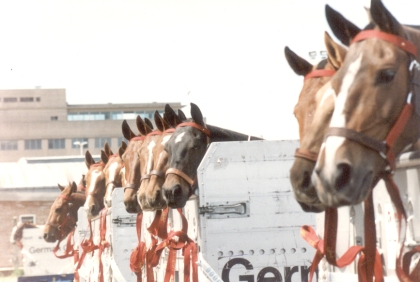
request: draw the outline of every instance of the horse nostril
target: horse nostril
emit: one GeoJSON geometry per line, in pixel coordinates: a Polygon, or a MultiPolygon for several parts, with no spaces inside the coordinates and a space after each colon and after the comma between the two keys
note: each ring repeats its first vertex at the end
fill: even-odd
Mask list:
{"type": "Polygon", "coordinates": [[[48,240],[48,233],[44,233],[43,237],[45,241],[47,238],[48,240]]]}
{"type": "Polygon", "coordinates": [[[92,215],[95,211],[95,205],[92,205],[90,208],[90,213],[92,213],[92,215]]]}
{"type": "Polygon", "coordinates": [[[182,189],[180,185],[175,185],[172,190],[173,192],[173,196],[175,199],[182,196],[182,189]]]}
{"type": "Polygon", "coordinates": [[[335,180],[335,187],[337,191],[342,189],[346,187],[349,184],[351,175],[352,169],[350,165],[345,163],[340,163],[342,164],[337,165],[337,172],[335,180]]]}
{"type": "Polygon", "coordinates": [[[303,190],[308,190],[309,187],[310,189],[311,183],[311,176],[309,172],[305,171],[303,177],[302,181],[301,186],[303,190]]]}

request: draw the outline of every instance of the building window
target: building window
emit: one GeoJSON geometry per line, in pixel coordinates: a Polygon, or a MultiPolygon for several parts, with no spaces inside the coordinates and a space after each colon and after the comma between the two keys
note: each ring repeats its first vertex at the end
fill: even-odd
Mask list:
{"type": "Polygon", "coordinates": [[[0,150],[5,151],[14,150],[18,150],[18,142],[16,141],[12,141],[2,140],[4,141],[0,141],[0,150]]]}
{"type": "Polygon", "coordinates": [[[112,146],[111,142],[111,138],[95,138],[95,148],[103,148],[106,142],[108,142],[109,146],[112,146]]]}
{"type": "Polygon", "coordinates": [[[34,98],[32,97],[20,97],[20,102],[33,102],[34,100],[34,98]]]}
{"type": "Polygon", "coordinates": [[[128,146],[129,141],[123,137],[119,137],[117,141],[117,143],[118,149],[121,145],[123,140],[128,146]]]}
{"type": "Polygon", "coordinates": [[[25,140],[25,150],[38,150],[42,149],[41,140],[42,139],[34,139],[32,140],[25,140]]]}
{"type": "Polygon", "coordinates": [[[58,116],[52,116],[50,117],[51,121],[54,121],[58,120],[58,116]]]}
{"type": "Polygon", "coordinates": [[[41,100],[41,98],[40,97],[36,97],[36,102],[40,102],[41,100]]]}
{"type": "Polygon", "coordinates": [[[48,142],[48,149],[64,149],[65,147],[65,139],[49,139],[48,142]]]}
{"type": "Polygon", "coordinates": [[[83,144],[83,147],[88,147],[88,138],[73,138],[71,142],[72,144],[72,149],[79,149],[81,144],[83,144]],[[80,142],[78,143],[74,144],[76,143],[74,142],[80,142]]]}
{"type": "Polygon", "coordinates": [[[32,214],[25,214],[23,215],[19,215],[19,221],[21,222],[25,222],[33,224],[36,224],[36,215],[32,214]]]}
{"type": "Polygon", "coordinates": [[[6,97],[3,99],[5,103],[12,102],[17,102],[17,97],[6,97]]]}

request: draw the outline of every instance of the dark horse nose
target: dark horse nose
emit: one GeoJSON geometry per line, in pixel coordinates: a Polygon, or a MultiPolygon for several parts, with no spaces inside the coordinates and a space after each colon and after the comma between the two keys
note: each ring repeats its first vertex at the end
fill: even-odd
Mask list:
{"type": "Polygon", "coordinates": [[[96,206],[94,205],[93,204],[90,208],[90,213],[94,215],[96,210],[96,206]]]}
{"type": "Polygon", "coordinates": [[[55,242],[55,238],[54,234],[49,235],[46,231],[43,236],[44,240],[47,240],[45,241],[50,240],[54,240],[55,242]]]}
{"type": "Polygon", "coordinates": [[[168,189],[164,191],[164,195],[168,202],[173,202],[180,198],[182,195],[182,189],[180,185],[178,184],[176,184],[172,186],[171,189],[168,189]]]}
{"type": "Polygon", "coordinates": [[[343,190],[349,187],[352,172],[352,168],[349,164],[345,163],[341,163],[337,165],[337,168],[334,175],[334,186],[337,192],[338,191],[343,190]]]}

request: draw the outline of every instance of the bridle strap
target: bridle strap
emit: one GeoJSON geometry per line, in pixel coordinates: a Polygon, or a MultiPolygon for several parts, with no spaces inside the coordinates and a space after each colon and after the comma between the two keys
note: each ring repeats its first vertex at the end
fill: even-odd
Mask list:
{"type": "Polygon", "coordinates": [[[326,137],[331,136],[340,136],[356,142],[360,144],[373,150],[383,154],[384,155],[386,155],[387,149],[386,145],[384,142],[378,141],[366,135],[347,128],[333,127],[329,128],[326,134],[326,137]]]}
{"type": "Polygon", "coordinates": [[[138,137],[134,137],[129,140],[129,142],[136,141],[141,141],[145,139],[145,136],[136,136],[138,137]]]}
{"type": "Polygon", "coordinates": [[[190,184],[190,186],[194,186],[193,185],[195,181],[192,179],[190,177],[180,170],[174,168],[170,168],[166,171],[165,176],[167,176],[169,174],[174,174],[180,177],[186,181],[186,182],[190,184]]]}
{"type": "Polygon", "coordinates": [[[372,38],[376,38],[381,39],[395,45],[396,46],[402,49],[417,58],[417,47],[411,42],[399,36],[387,33],[377,30],[365,30],[360,32],[354,37],[354,38],[351,43],[354,43],[362,41],[366,39],[372,38]]]}
{"type": "Polygon", "coordinates": [[[146,175],[142,175],[140,181],[141,182],[145,179],[150,179],[151,178],[151,174],[144,174],[146,175]]]}
{"type": "Polygon", "coordinates": [[[146,137],[153,136],[161,135],[164,133],[162,131],[156,130],[154,131],[153,131],[147,134],[146,137]]]}
{"type": "Polygon", "coordinates": [[[317,70],[313,70],[306,75],[304,77],[304,81],[308,80],[307,79],[319,77],[329,77],[333,76],[336,72],[335,70],[319,69],[315,69],[317,70]]]}
{"type": "Polygon", "coordinates": [[[310,151],[306,149],[302,148],[297,148],[294,156],[300,158],[308,160],[312,162],[316,162],[318,157],[318,154],[310,151]]]}
{"type": "Polygon", "coordinates": [[[106,165],[104,163],[100,162],[98,163],[97,163],[90,165],[90,169],[92,167],[103,167],[106,165]]]}
{"type": "Polygon", "coordinates": [[[161,178],[165,178],[165,173],[163,171],[153,170],[149,173],[152,175],[155,175],[161,178]]]}
{"type": "Polygon", "coordinates": [[[125,192],[125,189],[130,189],[137,190],[137,188],[136,188],[134,183],[127,183],[123,189],[124,189],[125,192]]]}
{"type": "Polygon", "coordinates": [[[163,132],[165,134],[170,133],[174,133],[175,132],[175,128],[170,128],[168,129],[163,132]]]}
{"type": "Polygon", "coordinates": [[[177,129],[179,127],[183,127],[190,126],[195,128],[199,130],[203,133],[208,137],[212,136],[209,129],[194,122],[185,122],[177,125],[177,129]]]}

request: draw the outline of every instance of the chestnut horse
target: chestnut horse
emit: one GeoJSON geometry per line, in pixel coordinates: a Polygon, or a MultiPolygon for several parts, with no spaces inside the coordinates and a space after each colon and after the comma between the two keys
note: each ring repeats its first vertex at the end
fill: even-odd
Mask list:
{"type": "Polygon", "coordinates": [[[182,119],[186,120],[185,116],[181,110],[179,110],[179,115],[176,115],[172,108],[167,104],[165,107],[165,111],[163,119],[160,115],[155,115],[155,121],[157,126],[162,133],[156,141],[156,144],[152,151],[153,170],[150,171],[147,180],[147,187],[141,187],[138,196],[139,202],[143,210],[156,210],[166,208],[166,202],[163,197],[161,190],[163,184],[165,180],[165,174],[168,164],[168,155],[164,149],[166,143],[172,135],[177,125],[182,122],[182,119]]]}
{"type": "Polygon", "coordinates": [[[420,47],[420,31],[400,24],[379,0],[372,0],[370,10],[372,22],[362,31],[353,29],[327,6],[327,19],[335,35],[343,42],[352,42],[342,66],[335,76],[331,79],[331,90],[336,96],[335,108],[331,120],[330,127],[327,132],[325,142],[321,148],[313,177],[318,197],[324,205],[335,207],[357,204],[365,200],[381,173],[385,171],[388,164],[393,169],[395,165],[395,158],[403,149],[417,142],[420,131],[420,116],[412,111],[413,96],[420,95],[414,92],[413,79],[418,79],[419,71],[414,67],[419,54],[416,47],[420,47]]]}
{"type": "Polygon", "coordinates": [[[127,213],[138,213],[142,211],[137,199],[137,192],[140,185],[141,174],[140,173],[140,151],[146,135],[153,130],[150,122],[146,119],[143,121],[139,115],[136,119],[136,125],[141,134],[136,135],[130,128],[126,120],[123,121],[122,128],[123,135],[129,142],[128,146],[122,156],[121,156],[124,164],[125,172],[125,179],[126,183],[124,187],[124,202],[127,213]]]}
{"type": "MultiPolygon", "coordinates": [[[[105,163],[101,161],[95,162],[89,151],[86,151],[85,156],[85,163],[88,169],[86,176],[86,191],[87,195],[86,200],[84,206],[88,218],[91,219],[99,214],[99,213],[104,207],[105,184],[105,176],[104,171],[105,163]]],[[[109,147],[107,143],[106,143],[105,147],[109,147]]]]}
{"type": "Polygon", "coordinates": [[[294,109],[294,113],[298,121],[300,136],[300,147],[295,154],[296,158],[290,172],[290,178],[296,199],[304,211],[311,212],[322,212],[325,208],[318,198],[314,186],[311,181],[311,177],[315,164],[319,147],[309,145],[307,140],[318,140],[321,145],[325,130],[312,130],[314,123],[320,123],[322,125],[329,121],[328,115],[331,116],[334,105],[334,97],[325,92],[328,87],[330,79],[341,66],[346,55],[346,49],[332,40],[330,36],[325,32],[324,39],[328,55],[327,59],[323,60],[315,66],[311,64],[302,58],[293,53],[289,48],[285,47],[285,56],[291,67],[297,74],[305,77],[303,86],[297,103],[294,109]],[[315,118],[317,107],[322,107],[322,112],[320,110],[316,119],[315,118]],[[320,113],[322,113],[321,119],[320,118],[320,113]]]}
{"type": "Polygon", "coordinates": [[[56,199],[52,205],[43,231],[43,237],[46,242],[52,242],[60,241],[67,237],[70,232],[75,228],[78,218],[77,213],[79,208],[82,207],[86,199],[85,190],[85,177],[83,176],[78,187],[75,182],[69,183],[69,185],[65,187],[58,185],[61,191],[61,193],[56,199]]]}
{"type": "Polygon", "coordinates": [[[109,209],[112,205],[112,193],[115,187],[122,187],[125,185],[124,170],[124,166],[122,160],[120,156],[124,153],[127,145],[123,140],[118,153],[119,154],[113,154],[113,152],[109,149],[108,155],[105,151],[101,151],[101,159],[105,165],[103,170],[105,177],[105,185],[104,206],[109,209]]]}
{"type": "Polygon", "coordinates": [[[260,140],[263,139],[205,124],[203,118],[201,111],[197,105],[191,103],[191,114],[192,118],[178,125],[172,136],[165,145],[165,149],[168,154],[168,168],[165,181],[162,187],[163,196],[166,201],[168,206],[172,208],[180,208],[184,207],[187,201],[197,187],[197,169],[206,152],[208,145],[212,142],[235,141],[260,140]]]}

